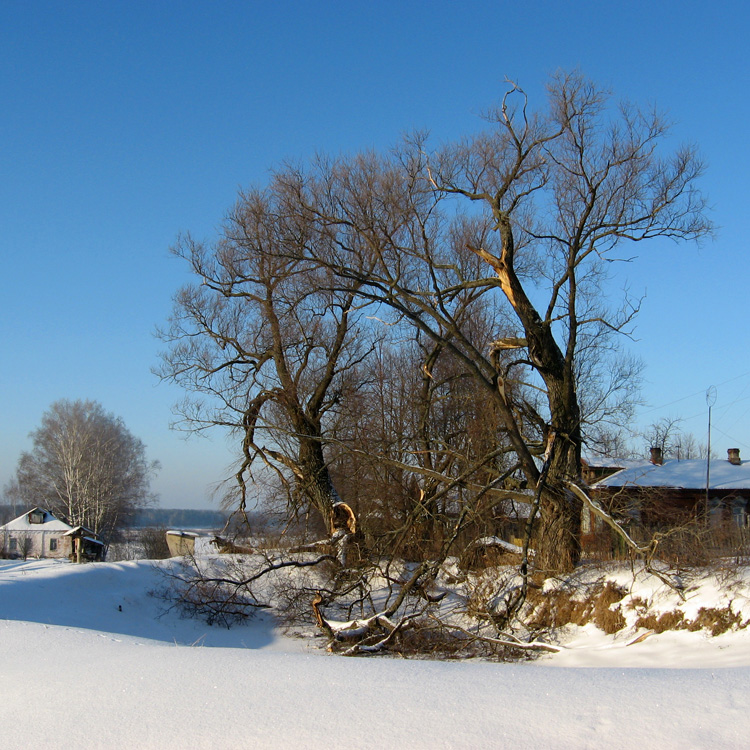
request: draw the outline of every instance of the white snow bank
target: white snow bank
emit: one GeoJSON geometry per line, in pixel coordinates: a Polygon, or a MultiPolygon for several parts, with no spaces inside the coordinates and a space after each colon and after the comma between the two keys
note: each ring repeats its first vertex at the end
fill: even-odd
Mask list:
{"type": "Polygon", "coordinates": [[[601,748],[746,747],[750,724],[748,707],[749,659],[737,668],[718,668],[735,660],[726,656],[737,647],[747,656],[743,632],[725,634],[722,647],[702,653],[701,669],[624,669],[645,654],[657,662],[662,649],[689,653],[704,636],[699,633],[672,633],[686,640],[656,636],[632,647],[604,649],[605,641],[570,643],[577,648],[533,665],[480,662],[437,662],[381,658],[353,659],[331,656],[304,641],[281,636],[264,617],[230,631],[208,628],[170,613],[158,618],[158,602],[147,594],[160,581],[153,566],[143,562],[77,566],[48,560],[21,564],[0,563],[0,727],[4,747],[70,748],[83,741],[90,748],[213,748],[218,747],[355,748],[601,748]],[[584,652],[606,656],[607,669],[557,668],[553,666],[584,652]]]}

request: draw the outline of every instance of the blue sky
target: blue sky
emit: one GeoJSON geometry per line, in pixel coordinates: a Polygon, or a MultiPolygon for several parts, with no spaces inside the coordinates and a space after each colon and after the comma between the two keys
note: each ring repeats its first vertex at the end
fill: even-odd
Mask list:
{"type": "Polygon", "coordinates": [[[547,76],[558,68],[577,68],[624,99],[661,106],[674,122],[674,142],[697,143],[709,167],[702,184],[711,201],[718,236],[701,247],[664,243],[636,247],[637,261],[619,270],[618,282],[647,295],[630,350],[646,361],[642,424],[667,416],[686,418],[682,427],[704,440],[706,425],[705,390],[717,385],[712,444],[720,452],[739,446],[750,459],[750,353],[746,312],[750,283],[744,222],[750,191],[748,38],[750,10],[741,2],[375,2],[42,2],[0,1],[0,360],[0,487],[11,477],[19,454],[49,404],[59,398],[92,398],[121,417],[164,467],[155,485],[165,507],[210,507],[210,486],[225,476],[233,454],[224,438],[184,440],[169,429],[170,407],[182,394],[151,375],[161,345],[152,334],[169,313],[172,294],[188,277],[168,250],[181,230],[209,239],[241,187],[262,183],[282,159],[388,147],[410,128],[429,128],[436,143],[480,127],[479,113],[497,100],[507,76],[517,81],[539,103],[547,76]]]}

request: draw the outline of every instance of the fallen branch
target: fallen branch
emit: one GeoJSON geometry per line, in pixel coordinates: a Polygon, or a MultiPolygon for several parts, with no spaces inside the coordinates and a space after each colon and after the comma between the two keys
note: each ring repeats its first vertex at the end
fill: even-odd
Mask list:
{"type": "Polygon", "coordinates": [[[628,546],[638,554],[645,555],[652,551],[653,544],[644,547],[635,542],[620,524],[582,489],[577,483],[569,481],[565,484],[575,495],[612,529],[621,536],[628,546]]]}
{"type": "Polygon", "coordinates": [[[657,631],[654,630],[648,630],[637,637],[626,644],[626,647],[634,645],[642,642],[652,635],[657,631]]]}
{"type": "Polygon", "coordinates": [[[525,650],[539,650],[557,653],[563,651],[565,647],[551,645],[538,640],[527,642],[522,641],[510,634],[506,634],[503,638],[492,637],[483,635],[469,631],[456,625],[452,625],[451,627],[469,637],[473,641],[479,641],[485,643],[507,647],[517,648],[525,650]]]}
{"type": "Polygon", "coordinates": [[[383,638],[373,644],[367,644],[359,643],[355,644],[343,653],[344,656],[352,656],[362,653],[369,654],[381,652],[386,649],[390,642],[394,639],[396,635],[410,625],[415,616],[408,616],[401,619],[397,625],[383,638]]]}
{"type": "Polygon", "coordinates": [[[316,620],[320,626],[336,641],[342,641],[353,640],[367,636],[376,627],[380,627],[390,632],[394,631],[398,626],[394,624],[386,613],[380,612],[367,618],[353,620],[345,622],[338,622],[324,618],[318,606],[324,601],[319,591],[314,598],[312,605],[316,620]]]}
{"type": "Polygon", "coordinates": [[[230,540],[217,535],[215,535],[213,541],[220,554],[252,554],[256,551],[248,546],[238,545],[230,540]]]}
{"type": "Polygon", "coordinates": [[[290,549],[290,553],[317,552],[326,552],[328,558],[336,560],[342,567],[346,566],[347,558],[349,549],[354,540],[355,535],[346,527],[335,530],[329,538],[303,545],[299,545],[290,549]]]}

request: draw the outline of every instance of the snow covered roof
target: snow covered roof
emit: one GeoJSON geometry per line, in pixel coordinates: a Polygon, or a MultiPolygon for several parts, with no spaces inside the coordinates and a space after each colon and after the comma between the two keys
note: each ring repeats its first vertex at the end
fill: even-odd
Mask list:
{"type": "MultiPolygon", "coordinates": [[[[646,461],[622,470],[596,483],[593,487],[622,487],[627,486],[650,487],[667,487],[683,489],[706,489],[707,463],[705,459],[691,459],[689,460],[666,460],[661,466],[646,461]]],[[[733,464],[725,459],[713,459],[710,464],[710,489],[719,490],[750,490],[750,461],[743,461],[739,464],[733,464]]]]}
{"type": "Polygon", "coordinates": [[[50,511],[40,508],[34,508],[0,527],[0,529],[7,531],[61,531],[65,532],[69,531],[72,527],[66,523],[58,519],[50,511]],[[42,513],[42,523],[31,523],[28,518],[35,513],[42,513]]]}
{"type": "Polygon", "coordinates": [[[652,465],[647,459],[620,458],[616,458],[600,456],[583,456],[581,461],[591,468],[611,468],[626,469],[652,465]]]}
{"type": "Polygon", "coordinates": [[[66,532],[65,536],[72,536],[78,533],[86,534],[90,535],[95,536],[95,533],[90,529],[86,527],[80,525],[70,529],[70,531],[66,532]]]}
{"type": "Polygon", "coordinates": [[[92,543],[103,546],[104,542],[96,538],[96,533],[89,529],[80,525],[71,529],[62,536],[79,536],[92,543]]]}

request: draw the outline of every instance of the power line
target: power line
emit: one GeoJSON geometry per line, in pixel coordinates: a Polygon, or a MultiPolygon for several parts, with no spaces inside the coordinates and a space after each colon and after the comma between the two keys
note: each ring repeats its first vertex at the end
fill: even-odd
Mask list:
{"type": "Polygon", "coordinates": [[[738,417],[730,424],[729,428],[732,429],[740,420],[744,419],[750,410],[750,407],[747,409],[738,417]]]}
{"type": "MultiPolygon", "coordinates": [[[[688,421],[700,417],[705,417],[705,408],[704,410],[686,417],[679,417],[683,421],[688,421]]],[[[737,398],[729,405],[732,406],[737,403],[750,399],[750,395],[749,395],[741,399],[737,398]]],[[[742,417],[748,411],[750,411],[750,406],[741,416],[734,420],[730,426],[730,428],[734,426],[742,417]]],[[[723,414],[719,419],[724,419],[729,407],[723,410],[723,414]]]]}
{"type": "Polygon", "coordinates": [[[734,443],[740,446],[745,448],[750,449],[750,445],[748,445],[737,439],[733,436],[728,434],[715,426],[712,426],[712,431],[719,432],[734,443]]]}
{"type": "Polygon", "coordinates": [[[736,398],[728,405],[724,408],[723,413],[724,417],[732,407],[742,399],[740,398],[744,393],[748,387],[750,381],[745,383],[745,384],[738,394],[736,398]]]}
{"type": "MultiPolygon", "coordinates": [[[[642,414],[646,414],[663,409],[686,400],[705,393],[705,390],[700,390],[675,400],[662,405],[653,407],[640,413],[642,414]]],[[[722,386],[742,378],[750,375],[750,371],[746,372],[721,382],[717,384],[717,387],[722,386]]],[[[740,399],[736,399],[730,406],[734,403],[740,399]]]]}

